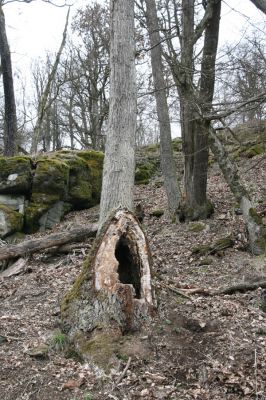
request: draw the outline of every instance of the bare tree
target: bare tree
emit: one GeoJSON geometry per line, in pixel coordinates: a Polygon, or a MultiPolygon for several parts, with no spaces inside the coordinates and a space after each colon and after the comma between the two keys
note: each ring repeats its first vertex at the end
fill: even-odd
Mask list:
{"type": "Polygon", "coordinates": [[[218,42],[221,0],[211,0],[207,2],[203,16],[197,15],[195,11],[197,6],[193,0],[182,0],[181,8],[177,2],[169,0],[162,20],[162,28],[165,35],[167,50],[164,54],[173,74],[174,81],[178,91],[181,108],[181,125],[183,145],[185,160],[185,171],[184,204],[182,218],[195,219],[204,218],[210,215],[212,209],[207,199],[206,193],[207,183],[208,153],[208,131],[209,123],[203,116],[211,107],[214,90],[215,74],[215,64],[218,42]],[[178,38],[180,47],[176,47],[176,38],[178,38]],[[197,69],[201,64],[200,73],[197,69]],[[200,40],[204,34],[204,41],[200,40]]]}
{"type": "Polygon", "coordinates": [[[180,203],[180,190],[178,186],[176,168],[173,156],[173,152],[171,142],[171,127],[166,92],[166,83],[164,78],[162,56],[161,41],[159,31],[159,27],[155,0],[146,0],[146,12],[145,12],[151,48],[151,61],[156,103],[160,132],[160,146],[162,171],[164,179],[164,183],[168,200],[168,205],[170,213],[173,216],[178,210],[180,203]]]}
{"type": "Polygon", "coordinates": [[[6,33],[5,22],[5,18],[2,6],[3,2],[1,0],[0,5],[0,49],[1,65],[3,82],[4,90],[5,108],[5,112],[4,135],[4,155],[9,156],[14,156],[16,152],[17,124],[16,106],[15,99],[13,79],[12,69],[11,56],[6,33]]]}
{"type": "Polygon", "coordinates": [[[100,209],[100,230],[93,249],[82,273],[71,290],[65,297],[61,306],[63,322],[69,335],[73,340],[77,350],[81,352],[83,357],[98,361],[102,345],[97,350],[97,354],[90,350],[89,344],[92,339],[94,343],[100,343],[104,335],[111,353],[103,358],[106,365],[112,355],[113,345],[123,334],[140,328],[144,319],[148,322],[153,305],[153,297],[151,285],[149,250],[147,241],[139,223],[132,213],[133,207],[133,200],[136,115],[135,49],[134,38],[134,3],[130,0],[111,0],[111,4],[110,94],[109,130],[107,136],[102,193],[100,209]],[[92,269],[94,277],[89,276],[92,269]]]}
{"type": "Polygon", "coordinates": [[[54,63],[48,76],[47,81],[42,94],[40,100],[38,107],[37,116],[37,120],[35,124],[34,129],[31,147],[31,153],[36,153],[37,151],[38,144],[40,137],[40,133],[45,114],[51,103],[48,102],[49,96],[51,90],[52,84],[56,75],[57,70],[60,60],[61,55],[63,51],[66,41],[67,30],[69,18],[70,9],[69,7],[67,14],[66,21],[61,44],[55,59],[54,63]]]}

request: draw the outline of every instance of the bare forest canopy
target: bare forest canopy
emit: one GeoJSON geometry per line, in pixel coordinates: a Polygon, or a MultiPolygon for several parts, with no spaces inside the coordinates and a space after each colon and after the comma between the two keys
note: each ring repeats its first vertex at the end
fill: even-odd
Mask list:
{"type": "MultiPolygon", "coordinates": [[[[58,150],[63,147],[79,149],[88,148],[103,150],[106,136],[109,101],[109,15],[107,2],[96,2],[95,5],[82,6],[78,11],[72,11],[67,33],[67,40],[54,78],[50,88],[41,125],[41,133],[38,139],[38,149],[45,151],[58,150]]],[[[233,34],[219,46],[216,64],[216,79],[213,111],[214,117],[224,116],[222,121],[215,119],[218,126],[222,124],[231,127],[248,120],[265,118],[265,109],[262,96],[258,102],[249,103],[249,99],[253,99],[262,93],[265,87],[265,41],[263,15],[259,24],[246,14],[245,6],[240,6],[235,10],[222,8],[221,27],[221,34],[224,35],[223,24],[229,14],[242,21],[239,25],[245,24],[245,30],[240,38],[235,39],[233,34]]],[[[32,59],[30,71],[28,66],[24,68],[14,62],[13,69],[17,118],[17,145],[28,151],[31,147],[41,102],[56,56],[65,24],[61,22],[62,32],[56,32],[58,45],[41,58],[32,59]]],[[[138,1],[135,9],[136,17],[136,58],[138,77],[138,100],[137,145],[157,142],[159,137],[158,120],[154,98],[154,85],[151,78],[150,55],[150,48],[143,10],[143,1],[138,1]]],[[[180,136],[180,113],[179,98],[181,94],[177,92],[169,58],[173,49],[177,55],[180,49],[177,21],[181,21],[181,7],[178,2],[170,1],[167,9],[165,1],[158,3],[158,15],[160,23],[160,36],[163,49],[165,81],[172,131],[172,136],[180,136]]],[[[6,15],[7,36],[12,54],[12,60],[16,60],[21,52],[16,43],[11,42],[12,32],[8,29],[13,20],[9,15],[24,3],[3,1],[3,11],[6,15]]],[[[202,55],[200,41],[198,47],[195,51],[193,65],[194,70],[193,85],[199,87],[199,69],[202,55]]],[[[0,144],[3,148],[4,124],[4,108],[3,87],[1,87],[0,144]]],[[[205,10],[200,1],[195,7],[195,24],[199,22],[205,10]]],[[[26,16],[34,9],[37,17],[37,3],[33,1],[21,8],[26,16]]],[[[64,5],[66,1],[55,1],[55,5],[64,5]]],[[[45,4],[46,9],[50,8],[52,16],[53,6],[45,4]]],[[[231,26],[229,31],[236,32],[236,26],[231,26]]],[[[66,14],[67,9],[60,9],[61,15],[66,14]]],[[[250,3],[250,7],[256,10],[255,5],[250,3]]]]}

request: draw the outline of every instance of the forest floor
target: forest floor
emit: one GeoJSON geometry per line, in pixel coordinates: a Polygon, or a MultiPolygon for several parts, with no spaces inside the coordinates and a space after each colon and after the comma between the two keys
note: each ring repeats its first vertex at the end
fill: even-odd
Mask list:
{"type": "MultiPolygon", "coordinates": [[[[145,213],[143,224],[150,244],[153,258],[154,283],[158,305],[158,312],[149,330],[136,335],[143,352],[136,351],[136,355],[129,359],[119,354],[120,362],[108,375],[77,359],[69,357],[64,347],[64,337],[60,332],[60,301],[79,273],[85,256],[92,244],[92,239],[85,241],[70,253],[52,255],[45,252],[40,252],[28,257],[25,273],[0,280],[0,400],[58,400],[149,399],[208,400],[266,399],[266,313],[260,308],[262,289],[227,295],[208,296],[201,293],[182,297],[174,289],[189,288],[215,289],[239,282],[250,282],[266,278],[265,258],[252,256],[246,249],[246,234],[241,216],[234,213],[234,200],[216,164],[209,169],[208,194],[215,206],[214,215],[200,226],[193,223],[171,223],[165,214],[159,218],[152,216],[153,210],[166,209],[166,200],[163,188],[158,186],[158,179],[135,188],[136,203],[142,202],[145,213]],[[232,247],[213,255],[198,256],[191,252],[195,245],[212,242],[229,234],[233,235],[235,242],[232,247]]],[[[266,165],[265,155],[241,161],[239,167],[243,178],[262,211],[266,211],[265,197],[266,165]]],[[[97,221],[98,207],[68,214],[62,222],[52,230],[56,232],[97,221]]],[[[40,232],[27,238],[40,237],[40,232]]]]}

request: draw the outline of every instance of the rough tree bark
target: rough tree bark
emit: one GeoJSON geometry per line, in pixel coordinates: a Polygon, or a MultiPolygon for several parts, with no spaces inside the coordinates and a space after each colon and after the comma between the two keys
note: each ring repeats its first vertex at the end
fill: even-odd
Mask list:
{"type": "Polygon", "coordinates": [[[102,226],[111,211],[121,205],[133,211],[133,195],[135,160],[136,104],[135,52],[134,33],[134,16],[133,3],[128,0],[117,0],[111,2],[110,70],[110,93],[109,122],[104,162],[102,190],[100,209],[100,227],[102,226]]]}
{"type": "Polygon", "coordinates": [[[193,72],[194,68],[193,61],[194,44],[197,36],[194,27],[194,1],[188,0],[183,0],[183,34],[181,66],[182,75],[179,84],[181,108],[182,133],[184,154],[185,158],[185,199],[184,214],[186,218],[194,220],[207,217],[212,213],[212,208],[207,198],[207,180],[208,158],[208,134],[209,122],[205,120],[202,116],[206,112],[210,110],[213,98],[215,79],[215,63],[218,44],[220,15],[221,9],[221,1],[214,1],[210,2],[207,19],[205,31],[199,90],[198,96],[193,88],[193,72]]]}
{"type": "Polygon", "coordinates": [[[3,80],[4,91],[5,109],[4,142],[4,156],[14,156],[16,152],[17,124],[16,107],[14,90],[12,69],[11,56],[6,33],[4,12],[0,3],[0,49],[1,65],[3,80]]]}
{"type": "Polygon", "coordinates": [[[155,0],[146,0],[146,18],[151,50],[151,60],[153,80],[154,84],[156,105],[160,132],[160,142],[161,164],[164,180],[164,184],[168,200],[168,206],[171,216],[174,216],[179,207],[181,197],[177,179],[176,167],[174,161],[171,140],[171,129],[166,92],[166,84],[164,79],[162,57],[162,53],[160,41],[159,28],[156,6],[155,0]]]}
{"type": "Polygon", "coordinates": [[[211,127],[210,132],[210,143],[211,149],[223,173],[224,177],[237,201],[243,214],[243,218],[246,224],[249,240],[249,248],[252,254],[257,255],[264,254],[266,250],[266,226],[263,222],[263,219],[258,215],[247,191],[241,182],[236,166],[229,157],[222,143],[218,138],[215,131],[211,127]]]}
{"type": "Polygon", "coordinates": [[[0,261],[6,260],[30,254],[53,247],[62,245],[70,242],[74,242],[82,240],[87,237],[95,236],[99,225],[91,224],[82,228],[74,228],[70,231],[67,231],[49,235],[38,239],[29,240],[19,243],[20,244],[2,246],[0,249],[0,261]]]}
{"type": "Polygon", "coordinates": [[[110,94],[109,127],[107,137],[100,210],[100,227],[96,241],[80,275],[71,289],[66,295],[61,305],[61,311],[63,326],[75,348],[83,357],[105,368],[118,348],[122,335],[128,332],[140,329],[151,316],[154,303],[154,298],[151,285],[150,256],[148,243],[139,223],[133,213],[133,197],[135,158],[136,100],[135,67],[134,20],[134,2],[130,0],[110,0],[111,9],[110,94]]]}

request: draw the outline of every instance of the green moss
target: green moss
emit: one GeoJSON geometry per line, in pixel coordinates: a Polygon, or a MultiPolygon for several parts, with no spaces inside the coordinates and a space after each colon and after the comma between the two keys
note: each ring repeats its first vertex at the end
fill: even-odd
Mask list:
{"type": "Polygon", "coordinates": [[[206,257],[202,259],[199,263],[200,266],[209,265],[213,264],[213,260],[214,261],[212,257],[206,257]]]}
{"type": "Polygon", "coordinates": [[[95,250],[98,241],[96,239],[89,254],[85,260],[84,260],[81,273],[78,276],[71,288],[65,295],[61,303],[61,315],[64,319],[72,302],[80,298],[81,296],[81,292],[82,284],[92,278],[92,274],[91,273],[90,268],[95,250]]]}
{"type": "Polygon", "coordinates": [[[190,207],[185,204],[181,206],[181,209],[179,215],[179,219],[182,220],[186,220],[195,221],[200,219],[204,219],[208,218],[212,215],[214,211],[214,207],[210,200],[207,199],[205,203],[202,205],[198,205],[194,207],[190,207]]]}
{"type": "Polygon", "coordinates": [[[244,151],[244,155],[249,158],[251,158],[257,155],[264,154],[265,152],[265,147],[261,144],[257,144],[244,151]]]}
{"type": "Polygon", "coordinates": [[[93,205],[99,204],[101,192],[102,178],[103,165],[104,155],[102,152],[92,151],[81,151],[76,153],[78,156],[85,160],[89,169],[89,176],[91,187],[91,200],[89,204],[90,207],[95,206],[93,205]]]}
{"type": "Polygon", "coordinates": [[[233,246],[234,242],[234,241],[230,235],[225,237],[224,237],[217,240],[213,243],[206,244],[200,245],[195,246],[192,250],[192,253],[195,254],[203,255],[210,254],[214,254],[225,249],[233,246]]]}
{"type": "Polygon", "coordinates": [[[121,353],[121,346],[120,342],[121,340],[121,336],[109,330],[109,332],[104,331],[100,332],[98,331],[94,333],[93,338],[89,339],[83,334],[79,332],[74,339],[75,343],[76,342],[81,354],[85,359],[88,358],[92,360],[98,366],[102,368],[106,371],[110,368],[110,364],[112,357],[116,355],[121,353]]]}
{"type": "Polygon", "coordinates": [[[21,231],[23,227],[23,216],[22,214],[18,212],[13,210],[7,206],[0,204],[0,211],[2,211],[6,217],[7,224],[8,234],[11,234],[17,231],[21,231]]]}
{"type": "Polygon", "coordinates": [[[145,184],[149,183],[150,180],[156,170],[156,166],[155,162],[145,162],[147,163],[142,163],[137,165],[135,173],[135,184],[139,185],[140,184],[145,184]]]}
{"type": "Polygon", "coordinates": [[[32,162],[29,157],[23,157],[0,157],[0,192],[5,193],[14,194],[12,193],[26,194],[30,191],[31,183],[31,166],[32,162]],[[17,178],[12,181],[8,181],[8,177],[12,174],[18,174],[17,178]]]}
{"type": "Polygon", "coordinates": [[[152,145],[148,145],[143,148],[143,151],[146,153],[151,153],[153,154],[158,152],[159,150],[159,145],[157,144],[150,144],[152,145]]]}
{"type": "Polygon", "coordinates": [[[198,245],[192,248],[192,253],[195,254],[204,255],[210,253],[211,253],[211,246],[212,245],[208,244],[203,245],[205,244],[201,245],[198,245]]]}
{"type": "Polygon", "coordinates": [[[67,191],[69,176],[69,166],[64,161],[54,158],[48,158],[42,157],[37,160],[37,167],[34,175],[33,182],[33,186],[32,191],[37,193],[58,194],[60,199],[64,199],[66,195],[67,191]]]}
{"type": "Polygon", "coordinates": [[[200,222],[196,222],[198,223],[190,223],[188,227],[188,230],[192,232],[200,232],[204,230],[205,228],[205,224],[200,222]]]}
{"type": "Polygon", "coordinates": [[[153,210],[151,213],[151,217],[152,216],[159,218],[164,214],[164,210],[160,209],[155,209],[157,210],[153,210]]]}
{"type": "Polygon", "coordinates": [[[182,139],[180,138],[176,138],[172,140],[172,147],[174,152],[180,152],[182,149],[182,139]]]}
{"type": "Polygon", "coordinates": [[[25,232],[30,233],[36,232],[39,228],[39,220],[44,213],[49,209],[49,205],[47,204],[37,202],[35,203],[29,203],[25,210],[25,221],[24,226],[25,232]]]}

